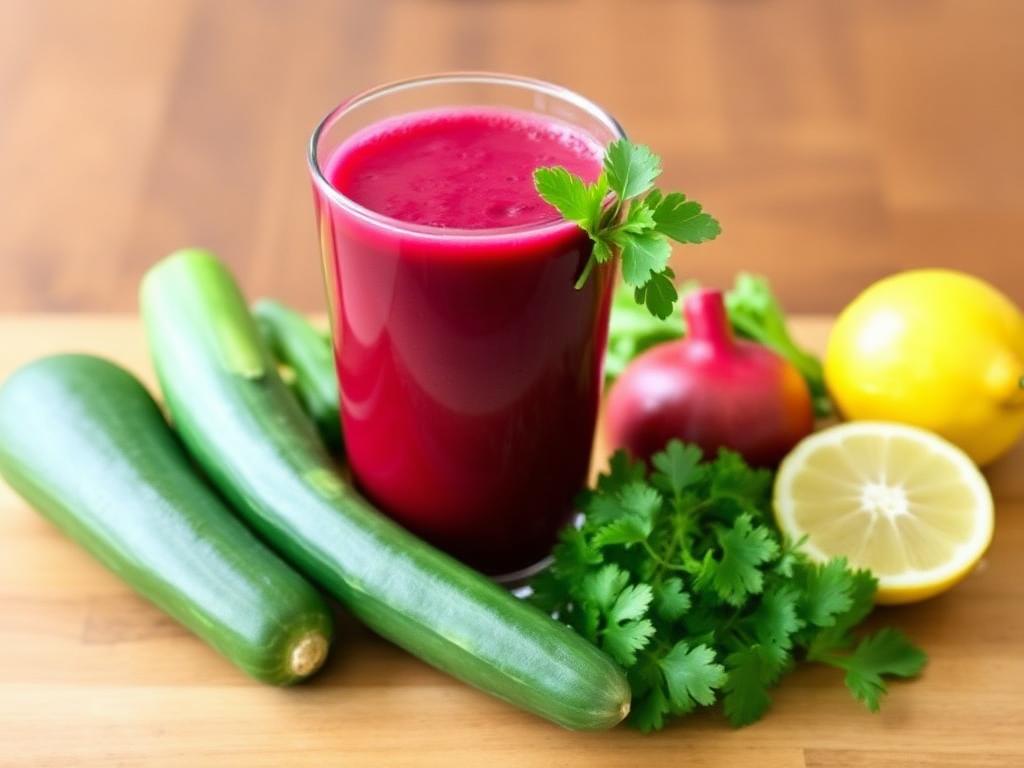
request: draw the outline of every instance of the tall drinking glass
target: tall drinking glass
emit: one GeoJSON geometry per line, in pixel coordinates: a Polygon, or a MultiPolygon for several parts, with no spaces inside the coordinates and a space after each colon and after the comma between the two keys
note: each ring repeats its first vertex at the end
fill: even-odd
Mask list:
{"type": "Polygon", "coordinates": [[[543,559],[573,511],[573,499],[586,481],[601,385],[601,371],[615,267],[609,263],[595,269],[581,289],[573,288],[591,252],[587,236],[524,188],[532,169],[585,147],[578,159],[595,176],[603,147],[624,134],[613,118],[585,98],[553,84],[506,75],[467,73],[425,77],[379,87],[349,99],[328,114],[312,134],[309,155],[340,389],[347,460],[364,494],[406,527],[490,575],[518,573],[543,559]]]}

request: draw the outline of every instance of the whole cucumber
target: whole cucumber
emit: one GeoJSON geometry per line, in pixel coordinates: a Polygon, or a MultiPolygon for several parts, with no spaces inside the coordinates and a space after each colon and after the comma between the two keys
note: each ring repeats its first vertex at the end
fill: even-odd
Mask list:
{"type": "Polygon", "coordinates": [[[35,361],[13,373],[0,389],[0,471],[14,490],[127,583],[255,678],[274,684],[288,684],[307,677],[318,669],[326,656],[333,626],[329,609],[315,589],[255,538],[196,474],[152,397],[130,373],[110,362],[87,355],[60,355],[35,361]]]}
{"type": "Polygon", "coordinates": [[[624,675],[610,658],[569,629],[468,567],[422,541],[374,509],[338,473],[311,424],[276,372],[237,286],[224,266],[208,252],[191,250],[175,253],[150,270],[142,285],[142,306],[152,353],[171,415],[193,455],[245,519],[294,565],[336,597],[375,631],[431,664],[487,692],[569,728],[594,729],[614,726],[629,712],[630,690],[624,675]]]}

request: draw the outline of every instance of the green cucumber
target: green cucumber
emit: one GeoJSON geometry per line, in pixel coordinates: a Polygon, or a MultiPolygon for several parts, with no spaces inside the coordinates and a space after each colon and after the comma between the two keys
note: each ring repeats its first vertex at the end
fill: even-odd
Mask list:
{"type": "Polygon", "coordinates": [[[335,372],[331,340],[312,326],[304,316],[274,300],[264,299],[253,304],[252,312],[263,339],[273,356],[290,370],[294,376],[293,389],[307,414],[312,418],[326,445],[333,453],[340,453],[342,448],[338,386],[335,372]]]}
{"type": "Polygon", "coordinates": [[[326,656],[332,630],[330,610],[315,589],[254,537],[197,475],[152,397],[132,375],[109,361],[85,355],[60,355],[35,361],[16,371],[0,388],[0,471],[14,490],[127,583],[256,679],[275,684],[291,684],[314,673],[326,656]]]}
{"type": "Polygon", "coordinates": [[[373,630],[431,664],[487,692],[571,729],[596,729],[614,726],[629,712],[630,690],[624,675],[609,657],[569,629],[473,570],[418,539],[372,507],[341,476],[319,440],[313,426],[281,380],[232,277],[215,257],[200,250],[179,251],[151,269],[142,283],[142,307],[153,357],[172,418],[194,457],[243,517],[292,564],[331,593],[373,630]]]}

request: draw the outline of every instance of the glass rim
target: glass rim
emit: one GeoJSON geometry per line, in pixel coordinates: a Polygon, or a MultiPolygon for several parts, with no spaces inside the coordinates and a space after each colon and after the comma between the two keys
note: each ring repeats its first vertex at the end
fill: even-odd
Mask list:
{"type": "Polygon", "coordinates": [[[514,75],[481,71],[456,71],[419,76],[395,81],[373,87],[349,97],[333,108],[320,120],[310,137],[307,153],[307,161],[313,180],[319,191],[331,201],[368,223],[405,234],[414,234],[428,237],[480,239],[505,236],[517,233],[538,234],[554,231],[573,223],[557,217],[539,222],[509,226],[474,229],[438,227],[407,222],[379,213],[356,202],[332,185],[323,172],[317,154],[321,139],[334,123],[355,108],[389,95],[429,85],[469,83],[509,86],[547,95],[571,104],[594,118],[611,132],[615,140],[627,138],[624,130],[614,117],[591,100],[566,87],[537,79],[514,75]]]}

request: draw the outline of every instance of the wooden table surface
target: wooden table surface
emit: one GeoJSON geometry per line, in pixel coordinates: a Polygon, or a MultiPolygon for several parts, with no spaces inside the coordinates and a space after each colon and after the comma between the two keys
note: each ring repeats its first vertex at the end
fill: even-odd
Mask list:
{"type": "Polygon", "coordinates": [[[322,293],[304,150],[311,129],[328,108],[355,92],[390,80],[443,70],[488,68],[558,81],[592,98],[616,115],[634,139],[648,143],[665,157],[666,183],[699,199],[723,221],[724,235],[717,242],[677,253],[677,274],[725,284],[741,268],[768,273],[791,311],[834,312],[873,279],[900,268],[936,264],[968,269],[1000,285],[1024,305],[1024,44],[1024,3],[1019,0],[318,0],[0,0],[0,311],[134,311],[137,281],[147,264],[179,246],[205,244],[229,260],[255,294],[271,292],[310,311],[321,308],[322,293]]]}
{"type": "MultiPolygon", "coordinates": [[[[479,4],[462,0],[0,0],[0,312],[133,312],[138,279],[149,264],[173,248],[196,244],[216,249],[238,271],[251,295],[268,293],[315,311],[323,296],[303,149],[311,129],[328,108],[352,93],[388,80],[463,68],[508,71],[564,83],[609,108],[635,140],[651,144],[666,159],[665,183],[701,199],[724,223],[719,241],[675,254],[678,274],[725,285],[740,268],[768,274],[789,309],[833,313],[872,280],[903,267],[946,266],[971,270],[1024,304],[1024,45],[1024,3],[1019,0],[498,0],[479,4]]],[[[895,687],[880,716],[870,716],[849,697],[833,670],[802,668],[777,691],[774,710],[763,723],[734,732],[718,716],[698,716],[653,737],[622,729],[600,734],[567,733],[448,679],[341,618],[341,641],[322,676],[297,690],[259,687],[124,587],[0,485],[0,765],[154,765],[377,765],[595,766],[622,765],[875,767],[1024,766],[1024,584],[1015,569],[1024,550],[1024,447],[988,472],[998,499],[996,542],[980,569],[954,592],[922,605],[881,613],[924,645],[932,658],[923,680],[895,687]]],[[[0,378],[29,357],[56,350],[91,350],[120,360],[153,382],[133,315],[10,315],[0,316],[0,378]]],[[[820,345],[826,325],[807,320],[800,330],[820,345]]]]}
{"type": "MultiPolygon", "coordinates": [[[[733,731],[720,715],[700,715],[648,737],[622,727],[605,733],[569,733],[452,680],[341,617],[337,645],[323,672],[310,683],[284,691],[250,681],[213,651],[133,593],[0,484],[0,766],[381,766],[618,766],[728,766],[732,768],[922,768],[1024,766],[1024,584],[1019,571],[1024,545],[1024,445],[987,472],[997,499],[997,524],[993,547],[976,572],[952,592],[919,605],[881,611],[877,619],[904,629],[929,652],[931,660],[922,679],[895,685],[880,714],[871,715],[848,695],[836,671],[808,665],[786,679],[774,694],[774,707],[762,723],[733,731]]],[[[0,379],[31,357],[58,351],[91,351],[119,360],[153,384],[139,322],[134,316],[8,316],[0,318],[0,379]]],[[[821,346],[829,324],[821,318],[798,322],[799,335],[814,346],[821,346]]]]}

